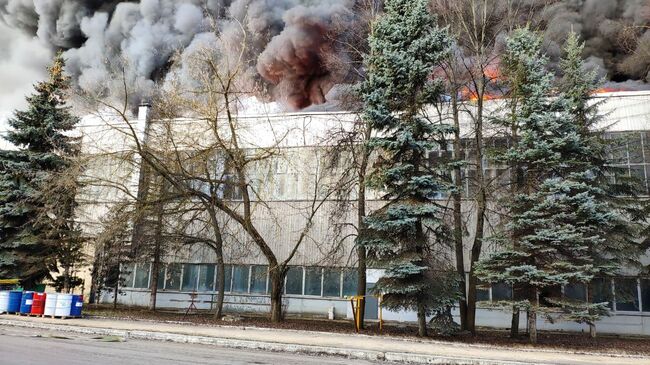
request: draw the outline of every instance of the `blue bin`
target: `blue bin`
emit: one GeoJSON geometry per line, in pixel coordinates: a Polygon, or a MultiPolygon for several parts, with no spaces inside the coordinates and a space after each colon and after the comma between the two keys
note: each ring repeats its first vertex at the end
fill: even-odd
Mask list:
{"type": "Polygon", "coordinates": [[[11,291],[9,294],[9,301],[7,309],[8,314],[9,313],[16,313],[20,311],[21,302],[22,296],[22,291],[11,291]]]}
{"type": "Polygon", "coordinates": [[[33,303],[33,296],[34,292],[30,291],[27,291],[23,293],[20,303],[20,313],[25,314],[30,314],[33,303]]]}
{"type": "Polygon", "coordinates": [[[75,317],[81,317],[82,313],[83,303],[83,296],[81,295],[73,295],[71,306],[70,316],[75,317]]]}

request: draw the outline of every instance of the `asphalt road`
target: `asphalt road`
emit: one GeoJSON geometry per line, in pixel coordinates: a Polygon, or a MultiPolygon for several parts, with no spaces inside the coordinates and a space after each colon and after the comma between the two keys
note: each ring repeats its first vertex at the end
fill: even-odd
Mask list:
{"type": "MultiPolygon", "coordinates": [[[[132,340],[125,341],[112,337],[102,337],[15,327],[0,327],[0,365],[41,365],[45,364],[78,365],[133,365],[151,364],[160,365],[175,364],[278,364],[295,365],[326,364],[350,364],[351,360],[339,358],[309,356],[287,353],[271,353],[256,351],[222,348],[214,346],[191,344],[167,343],[150,341],[132,340]]],[[[354,364],[366,365],[372,363],[354,360],[354,364]]]]}

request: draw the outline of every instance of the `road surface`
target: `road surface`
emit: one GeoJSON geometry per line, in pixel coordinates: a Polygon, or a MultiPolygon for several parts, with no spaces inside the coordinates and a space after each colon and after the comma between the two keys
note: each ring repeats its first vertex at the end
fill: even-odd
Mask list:
{"type": "MultiPolygon", "coordinates": [[[[157,365],[200,364],[284,364],[288,365],[349,364],[350,360],[341,358],[319,357],[288,353],[270,353],[257,351],[222,348],[214,346],[191,344],[167,343],[151,341],[133,340],[124,341],[115,337],[106,337],[13,327],[0,327],[0,365],[32,365],[54,364],[75,365],[132,365],[153,364],[157,365]]],[[[372,363],[354,360],[355,364],[366,365],[372,363]]]]}

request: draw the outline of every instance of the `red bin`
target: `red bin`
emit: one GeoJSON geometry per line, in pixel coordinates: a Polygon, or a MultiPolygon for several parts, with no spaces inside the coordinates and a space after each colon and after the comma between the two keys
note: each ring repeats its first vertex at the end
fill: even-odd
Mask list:
{"type": "Polygon", "coordinates": [[[43,315],[45,307],[46,293],[34,293],[33,296],[33,302],[31,310],[31,314],[43,315]]]}

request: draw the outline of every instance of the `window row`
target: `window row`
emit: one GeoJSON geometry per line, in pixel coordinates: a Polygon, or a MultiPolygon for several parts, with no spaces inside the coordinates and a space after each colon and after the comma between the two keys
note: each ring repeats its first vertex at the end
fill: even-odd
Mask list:
{"type": "MultiPolygon", "coordinates": [[[[571,284],[560,287],[554,287],[548,288],[539,293],[539,304],[545,305],[545,298],[562,298],[599,303],[608,302],[610,309],[615,311],[650,312],[650,278],[638,278],[624,277],[611,279],[596,278],[588,285],[581,283],[571,284]]],[[[493,301],[517,299],[518,295],[508,283],[495,283],[490,286],[477,289],[477,301],[493,301]]]]}
{"type": "MultiPolygon", "coordinates": [[[[356,294],[357,281],[358,275],[355,269],[292,266],[288,269],[284,286],[285,294],[327,297],[342,297],[356,294]]],[[[217,276],[216,264],[186,264],[174,263],[161,266],[158,276],[157,284],[158,290],[193,292],[212,292],[217,291],[217,276]]],[[[268,272],[268,266],[260,265],[225,265],[225,287],[224,292],[237,293],[266,294],[270,293],[270,282],[268,272]]],[[[132,288],[148,289],[150,284],[152,264],[148,263],[122,264],[121,277],[123,287],[132,288]]]]}

